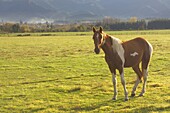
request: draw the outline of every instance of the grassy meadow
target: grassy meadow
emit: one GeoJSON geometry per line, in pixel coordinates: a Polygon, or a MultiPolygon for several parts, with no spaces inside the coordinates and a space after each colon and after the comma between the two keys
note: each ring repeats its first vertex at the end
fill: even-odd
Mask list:
{"type": "MultiPolygon", "coordinates": [[[[135,113],[139,112],[144,113],[161,112],[165,113],[170,112],[170,30],[157,30],[153,31],[124,31],[106,32],[125,41],[137,37],[143,37],[149,41],[153,46],[154,50],[152,60],[150,66],[149,75],[147,85],[147,90],[144,97],[135,97],[124,103],[124,94],[123,87],[121,84],[119,75],[117,75],[118,85],[118,99],[115,101],[111,100],[113,95],[113,89],[111,75],[104,59],[104,53],[102,52],[98,55],[94,54],[93,50],[94,48],[92,37],[92,32],[74,33],[49,33],[39,34],[35,33],[29,34],[1,34],[0,37],[0,112],[5,113],[21,112],[30,113],[35,112],[39,113],[70,112],[92,112],[90,113],[107,112],[111,113],[118,112],[130,112],[135,113]]],[[[125,70],[125,75],[126,85],[130,96],[136,75],[130,67],[125,70]]],[[[142,83],[140,83],[137,89],[137,95],[142,91],[142,83]]]]}

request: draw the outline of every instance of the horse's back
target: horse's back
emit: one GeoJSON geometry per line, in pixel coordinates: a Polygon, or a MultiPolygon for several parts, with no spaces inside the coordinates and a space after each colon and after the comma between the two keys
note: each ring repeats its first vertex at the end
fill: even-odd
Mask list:
{"type": "Polygon", "coordinates": [[[144,38],[138,37],[124,42],[121,44],[124,46],[128,46],[132,45],[137,46],[144,46],[147,42],[144,38]]]}
{"type": "Polygon", "coordinates": [[[134,51],[137,50],[145,50],[143,51],[149,50],[150,47],[152,50],[152,47],[150,43],[143,38],[139,37],[138,37],[133,39],[122,43],[123,48],[124,46],[125,51],[128,51],[130,49],[134,51]]]}

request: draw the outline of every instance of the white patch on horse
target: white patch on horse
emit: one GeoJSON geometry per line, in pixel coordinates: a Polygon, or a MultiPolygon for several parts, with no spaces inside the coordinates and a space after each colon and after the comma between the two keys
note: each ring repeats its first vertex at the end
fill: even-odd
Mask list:
{"type": "Polygon", "coordinates": [[[98,32],[96,35],[97,39],[99,36],[98,32]]]}
{"type": "Polygon", "coordinates": [[[117,81],[116,76],[113,72],[112,74],[112,79],[114,90],[114,94],[113,99],[116,100],[117,96],[117,81]]]}
{"type": "Polygon", "coordinates": [[[122,61],[122,67],[124,67],[125,60],[124,55],[124,49],[121,43],[122,41],[120,39],[113,37],[111,37],[113,45],[112,43],[113,52],[114,51],[116,51],[121,59],[122,61]]]}
{"type": "Polygon", "coordinates": [[[140,55],[136,52],[132,53],[131,52],[130,56],[134,57],[138,55],[140,55]]]}
{"type": "MultiPolygon", "coordinates": [[[[106,41],[104,39],[103,33],[102,35],[101,33],[102,37],[100,41],[101,41],[101,42],[98,47],[100,48],[102,48],[100,47],[104,45],[106,41]]],[[[97,34],[96,37],[99,38],[99,34],[97,34]]]]}

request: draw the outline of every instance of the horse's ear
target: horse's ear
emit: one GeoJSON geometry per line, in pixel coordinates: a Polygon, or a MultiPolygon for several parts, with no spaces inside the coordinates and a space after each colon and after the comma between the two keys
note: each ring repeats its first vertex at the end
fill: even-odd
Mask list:
{"type": "Polygon", "coordinates": [[[103,28],[101,26],[99,30],[100,32],[101,34],[103,32],[103,28]]]}
{"type": "Polygon", "coordinates": [[[94,26],[93,29],[92,27],[94,34],[96,31],[96,30],[94,26]]]}

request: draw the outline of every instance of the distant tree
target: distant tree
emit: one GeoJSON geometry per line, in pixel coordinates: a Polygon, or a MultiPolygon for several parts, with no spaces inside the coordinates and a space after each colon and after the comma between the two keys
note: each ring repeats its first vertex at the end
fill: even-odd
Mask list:
{"type": "Polygon", "coordinates": [[[24,21],[20,20],[20,24],[23,24],[23,22],[24,21]]]}
{"type": "Polygon", "coordinates": [[[50,28],[50,24],[47,20],[46,22],[46,27],[49,28],[50,28]]]}
{"type": "Polygon", "coordinates": [[[103,22],[103,24],[110,24],[119,23],[120,21],[120,19],[118,19],[110,17],[106,16],[108,17],[106,17],[102,20],[103,22]]]}
{"type": "Polygon", "coordinates": [[[12,27],[12,32],[16,33],[20,32],[20,25],[18,24],[13,24],[12,27]]]}
{"type": "Polygon", "coordinates": [[[13,23],[5,23],[2,28],[3,31],[6,32],[13,32],[12,25],[13,27],[13,23]]]}
{"type": "Polygon", "coordinates": [[[152,20],[148,22],[148,24],[147,28],[150,29],[170,29],[170,19],[159,19],[155,20],[152,20]]]}
{"type": "Polygon", "coordinates": [[[24,32],[22,33],[27,32],[31,32],[31,30],[27,24],[24,24],[20,26],[20,32],[24,32]]]}
{"type": "Polygon", "coordinates": [[[138,18],[136,17],[131,17],[129,20],[130,23],[136,23],[138,20],[138,18]]]}

